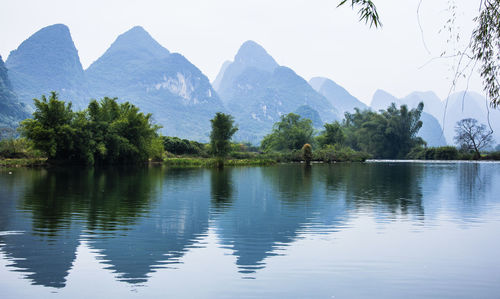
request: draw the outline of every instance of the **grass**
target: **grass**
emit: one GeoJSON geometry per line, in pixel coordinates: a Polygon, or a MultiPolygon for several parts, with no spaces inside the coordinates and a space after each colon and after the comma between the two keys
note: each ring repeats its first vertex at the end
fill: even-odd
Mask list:
{"type": "Polygon", "coordinates": [[[32,167],[43,166],[47,165],[47,159],[45,158],[17,158],[13,159],[0,159],[0,167],[12,168],[21,167],[32,167]]]}
{"type": "MultiPolygon", "coordinates": [[[[175,167],[202,167],[213,168],[217,167],[217,159],[213,158],[182,157],[175,158],[166,158],[163,163],[168,166],[175,167]]],[[[227,166],[263,166],[276,164],[276,161],[269,159],[260,159],[226,159],[224,165],[227,166]]]]}

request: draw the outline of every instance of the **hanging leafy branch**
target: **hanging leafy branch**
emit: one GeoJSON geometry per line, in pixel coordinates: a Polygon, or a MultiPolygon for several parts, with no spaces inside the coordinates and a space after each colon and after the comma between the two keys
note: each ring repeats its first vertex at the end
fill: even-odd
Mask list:
{"type": "Polygon", "coordinates": [[[473,59],[481,62],[480,73],[483,80],[483,87],[489,98],[493,107],[497,107],[500,103],[500,84],[498,80],[499,75],[500,61],[500,0],[485,0],[481,4],[480,15],[473,20],[477,23],[477,28],[473,31],[472,38],[473,42],[472,45],[473,59]]]}
{"type": "MultiPolygon", "coordinates": [[[[351,0],[351,8],[357,7],[359,8],[358,13],[360,22],[363,21],[371,27],[373,26],[378,27],[382,26],[375,4],[370,0],[351,0]]],[[[340,7],[348,2],[348,0],[342,0],[337,7],[340,7]]]]}

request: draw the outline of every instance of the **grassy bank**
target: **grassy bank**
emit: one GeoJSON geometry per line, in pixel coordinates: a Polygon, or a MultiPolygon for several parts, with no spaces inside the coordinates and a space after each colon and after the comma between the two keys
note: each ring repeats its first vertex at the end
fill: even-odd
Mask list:
{"type": "Polygon", "coordinates": [[[46,166],[47,164],[47,159],[45,158],[17,158],[13,159],[0,159],[0,167],[12,168],[21,167],[33,167],[46,166]]]}
{"type": "MultiPolygon", "coordinates": [[[[178,157],[174,158],[166,158],[163,164],[172,167],[203,167],[212,168],[217,167],[217,159],[213,158],[187,157],[178,157]]],[[[272,165],[278,163],[274,160],[270,159],[229,159],[225,161],[224,166],[263,166],[272,165]]]]}

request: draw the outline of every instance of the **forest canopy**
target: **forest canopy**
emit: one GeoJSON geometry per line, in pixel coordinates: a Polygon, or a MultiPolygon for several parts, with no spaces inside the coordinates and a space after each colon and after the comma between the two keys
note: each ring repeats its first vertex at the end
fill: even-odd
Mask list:
{"type": "Polygon", "coordinates": [[[120,163],[124,164],[142,162],[146,161],[150,158],[161,158],[163,151],[163,140],[159,138],[158,131],[160,127],[152,123],[150,114],[139,113],[139,108],[127,102],[123,103],[118,103],[116,98],[110,98],[106,97],[99,101],[92,100],[86,110],[74,112],[70,103],[59,100],[56,93],[52,92],[48,98],[44,95],[40,99],[34,99],[36,110],[33,114],[33,119],[28,119],[21,122],[20,129],[21,135],[33,142],[34,148],[42,152],[49,160],[64,161],[89,164],[101,164],[120,163]]]}

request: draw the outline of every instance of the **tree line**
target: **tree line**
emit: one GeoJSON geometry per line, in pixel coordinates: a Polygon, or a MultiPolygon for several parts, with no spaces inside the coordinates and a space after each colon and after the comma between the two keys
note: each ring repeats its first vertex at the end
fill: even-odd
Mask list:
{"type": "Polygon", "coordinates": [[[163,150],[163,145],[158,133],[160,126],[154,125],[151,120],[151,114],[144,114],[135,106],[127,102],[123,103],[118,103],[116,98],[110,98],[106,97],[99,101],[92,100],[86,109],[76,112],[72,111],[72,105],[59,100],[56,93],[52,92],[49,97],[42,96],[40,100],[34,98],[35,110],[32,119],[28,119],[21,122],[19,129],[22,136],[33,142],[33,146],[44,154],[49,160],[93,164],[121,163],[125,164],[146,161],[150,158],[161,158],[163,150]]]}
{"type": "Polygon", "coordinates": [[[300,150],[304,144],[311,144],[315,148],[321,151],[343,151],[347,150],[366,153],[376,158],[404,158],[415,147],[424,145],[425,141],[416,135],[423,124],[420,119],[423,109],[423,103],[420,103],[417,108],[409,110],[405,104],[398,108],[393,104],[386,110],[376,112],[369,110],[361,110],[356,108],[354,113],[345,113],[345,119],[341,122],[326,123],[322,132],[316,136],[311,121],[307,119],[301,119],[300,116],[292,113],[282,116],[280,121],[274,125],[272,133],[264,137],[260,147],[265,151],[289,151],[300,150]]]}
{"type": "MultiPolygon", "coordinates": [[[[50,161],[59,161],[90,164],[128,164],[141,163],[150,160],[163,161],[166,155],[187,155],[205,158],[214,157],[217,166],[223,166],[224,160],[229,155],[236,159],[267,158],[277,161],[304,161],[317,160],[326,162],[341,161],[363,161],[370,157],[384,159],[455,159],[468,157],[459,153],[456,147],[427,148],[424,140],[417,135],[422,125],[421,117],[424,106],[421,102],[415,109],[409,109],[405,104],[398,107],[393,103],[387,109],[378,111],[356,109],[353,113],[345,113],[345,120],[324,124],[324,129],[318,133],[313,127],[311,120],[292,113],[283,116],[275,123],[271,132],[263,138],[259,148],[248,144],[237,144],[230,141],[238,129],[232,116],[221,112],[216,113],[211,123],[210,143],[206,144],[176,137],[166,137],[159,134],[160,127],[152,122],[152,115],[140,112],[138,108],[128,102],[118,103],[117,99],[106,97],[99,101],[93,99],[85,110],[73,112],[71,104],[59,100],[56,93],[52,92],[49,97],[42,96],[40,100],[34,99],[36,109],[32,118],[20,122],[19,132],[23,138],[0,143],[0,148],[6,146],[13,148],[14,154],[21,152],[17,148],[25,149],[28,143],[43,156],[50,161]]],[[[471,156],[469,158],[479,159],[481,151],[493,144],[492,133],[483,125],[472,119],[465,119],[457,123],[455,140],[461,152],[471,156]]]]}
{"type": "MultiPolygon", "coordinates": [[[[48,98],[44,95],[39,99],[34,99],[35,112],[32,119],[26,119],[20,123],[19,130],[21,137],[30,142],[35,150],[52,162],[69,162],[93,165],[98,164],[133,164],[145,162],[149,160],[163,161],[165,149],[175,154],[204,155],[208,153],[222,160],[231,150],[231,138],[237,130],[232,116],[218,112],[211,121],[212,125],[212,131],[210,137],[211,142],[208,148],[202,143],[174,137],[166,137],[159,134],[160,126],[152,123],[152,114],[145,114],[139,111],[139,108],[128,102],[118,103],[117,98],[104,97],[101,101],[92,100],[86,109],[76,112],[72,110],[72,104],[59,100],[57,93],[52,92],[48,98]]],[[[11,143],[17,147],[19,142],[11,143]]]]}

